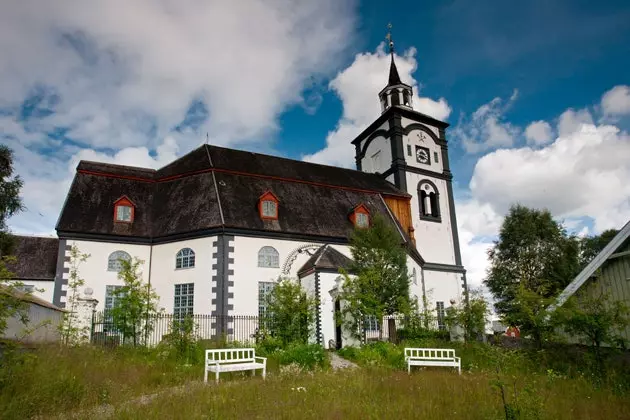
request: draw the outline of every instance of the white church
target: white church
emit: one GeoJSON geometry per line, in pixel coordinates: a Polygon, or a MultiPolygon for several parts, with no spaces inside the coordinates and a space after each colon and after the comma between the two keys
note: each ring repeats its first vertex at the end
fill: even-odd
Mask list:
{"type": "MultiPolygon", "coordinates": [[[[69,248],[74,245],[91,257],[80,266],[80,276],[86,280],[85,288],[100,312],[115,305],[113,291],[123,283],[118,278],[119,258],[141,258],[143,278],[159,295],[159,307],[172,314],[210,314],[218,316],[255,315],[265,312],[265,297],[282,275],[294,278],[319,299],[316,328],[318,341],[325,346],[331,340],[337,340],[334,318],[336,289],[340,287],[339,268],[350,264],[349,236],[354,228],[368,228],[374,215],[382,215],[395,227],[408,252],[408,270],[411,279],[410,292],[415,300],[425,296],[437,313],[439,326],[443,328],[444,310],[453,302],[462,301],[466,284],[465,271],[461,260],[446,135],[448,124],[413,110],[412,87],[401,82],[392,54],[388,83],[379,94],[382,114],[352,141],[356,151],[356,171],[209,145],[204,145],[158,170],[85,161],[80,161],[56,226],[58,239],[30,244],[35,238],[20,238],[23,253],[47,253],[40,277],[17,273],[25,284],[44,289],[41,296],[64,308],[68,297],[69,248]],[[42,244],[46,251],[32,250],[42,244]]],[[[231,333],[231,325],[217,326],[219,333],[231,333]]]]}

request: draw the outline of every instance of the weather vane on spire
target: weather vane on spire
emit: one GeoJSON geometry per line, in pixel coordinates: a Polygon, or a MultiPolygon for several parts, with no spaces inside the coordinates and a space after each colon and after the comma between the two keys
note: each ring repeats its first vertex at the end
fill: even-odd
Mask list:
{"type": "Polygon", "coordinates": [[[391,31],[392,27],[393,27],[391,23],[388,23],[387,27],[388,31],[388,32],[385,38],[388,40],[389,44],[389,51],[393,56],[394,50],[394,43],[392,38],[391,31]]]}

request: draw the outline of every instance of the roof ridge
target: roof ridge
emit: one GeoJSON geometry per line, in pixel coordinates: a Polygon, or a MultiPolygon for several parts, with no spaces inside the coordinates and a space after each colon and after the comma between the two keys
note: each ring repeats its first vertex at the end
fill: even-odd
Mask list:
{"type": "Polygon", "coordinates": [[[155,169],[145,167],[128,165],[119,164],[89,160],[81,159],[77,165],[77,167],[83,163],[86,164],[93,164],[102,166],[106,166],[120,168],[125,168],[155,173],[158,171],[155,169]]]}

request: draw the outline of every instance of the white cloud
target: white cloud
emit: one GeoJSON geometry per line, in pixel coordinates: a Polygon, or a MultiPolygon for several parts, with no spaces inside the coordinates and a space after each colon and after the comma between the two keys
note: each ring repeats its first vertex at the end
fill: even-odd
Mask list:
{"type": "MultiPolygon", "coordinates": [[[[304,160],[311,162],[316,162],[348,167],[354,166],[354,148],[350,143],[356,136],[379,116],[381,111],[378,93],[386,86],[390,63],[390,56],[384,51],[384,44],[380,44],[375,53],[363,53],[357,54],[354,61],[350,66],[339,73],[330,83],[330,88],[336,92],[343,104],[343,115],[335,130],[328,134],[325,148],[313,154],[304,156],[304,160]]],[[[395,55],[395,61],[402,81],[414,87],[413,105],[415,110],[441,120],[446,119],[450,113],[451,109],[444,98],[436,100],[418,95],[418,83],[412,76],[417,67],[416,50],[411,48],[401,56],[395,55]]]]}
{"type": "MultiPolygon", "coordinates": [[[[216,142],[259,141],[275,130],[277,116],[290,104],[303,102],[302,91],[306,85],[334,70],[341,53],[351,41],[354,28],[354,3],[329,0],[322,2],[283,0],[245,0],[237,2],[194,0],[137,1],[105,0],[93,2],[57,1],[53,3],[25,0],[4,5],[0,20],[0,107],[15,107],[38,85],[59,96],[54,115],[40,121],[42,130],[64,125],[72,128],[67,135],[89,146],[99,147],[156,146],[169,130],[183,119],[192,100],[203,100],[208,107],[209,119],[196,133],[210,132],[216,142]]],[[[197,134],[186,140],[185,149],[202,135],[197,134]]]]}
{"type": "Polygon", "coordinates": [[[504,115],[518,97],[518,90],[514,90],[514,92],[505,104],[501,98],[497,97],[480,107],[468,118],[462,115],[457,125],[453,131],[453,136],[459,139],[468,153],[477,153],[496,148],[503,147],[511,147],[514,143],[516,138],[520,132],[519,128],[508,122],[504,122],[504,115]]]}
{"type": "Polygon", "coordinates": [[[527,127],[525,131],[525,136],[527,140],[528,144],[539,145],[547,144],[549,142],[553,139],[553,134],[552,129],[550,124],[543,120],[530,123],[527,127]]]}
{"type": "Polygon", "coordinates": [[[627,181],[630,177],[630,135],[613,126],[582,125],[581,129],[566,136],[561,136],[548,146],[539,150],[524,148],[495,151],[483,157],[477,162],[470,184],[471,195],[480,202],[490,204],[497,213],[504,214],[512,203],[518,202],[531,207],[548,209],[558,218],[590,216],[595,220],[595,231],[622,226],[630,216],[630,185],[627,181]]]}
{"type": "Polygon", "coordinates": [[[607,116],[630,115],[630,86],[626,85],[618,85],[609,90],[602,96],[601,103],[602,112],[607,116]]]}
{"type": "Polygon", "coordinates": [[[593,118],[588,109],[583,109],[576,111],[570,108],[560,115],[558,122],[557,132],[560,137],[568,136],[576,132],[578,132],[582,129],[583,125],[593,125],[593,118]]]}

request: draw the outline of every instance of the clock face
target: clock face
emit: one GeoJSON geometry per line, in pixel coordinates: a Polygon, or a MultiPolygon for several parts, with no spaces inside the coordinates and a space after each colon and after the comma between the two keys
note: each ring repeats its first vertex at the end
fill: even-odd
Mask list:
{"type": "Polygon", "coordinates": [[[417,146],[416,147],[416,156],[417,162],[425,164],[430,164],[430,158],[429,149],[423,147],[417,146]]]}

